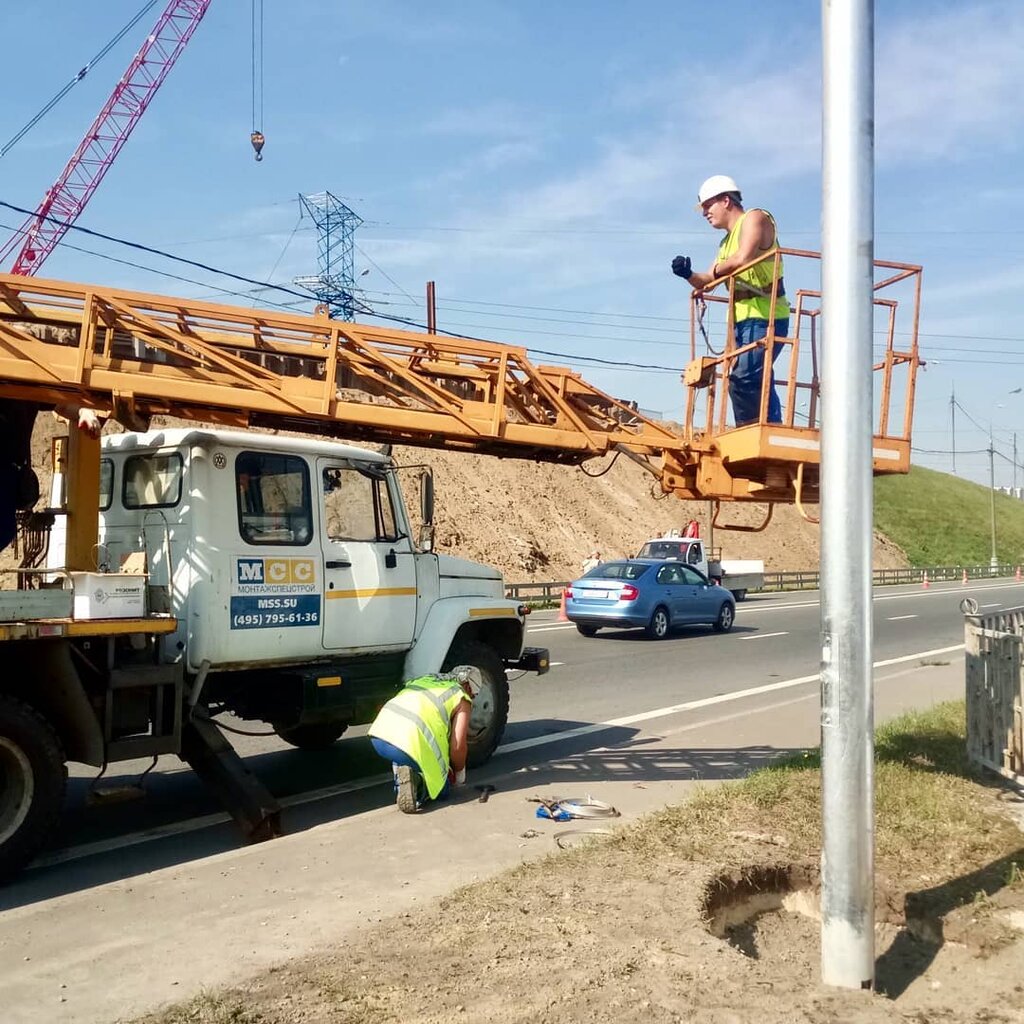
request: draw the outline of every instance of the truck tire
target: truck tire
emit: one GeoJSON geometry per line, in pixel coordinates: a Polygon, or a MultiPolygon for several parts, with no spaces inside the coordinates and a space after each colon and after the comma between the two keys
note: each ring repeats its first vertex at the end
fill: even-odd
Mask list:
{"type": "Polygon", "coordinates": [[[478,641],[462,641],[452,647],[442,667],[442,671],[449,671],[459,665],[470,665],[479,669],[484,682],[480,692],[474,699],[470,721],[467,766],[472,769],[483,765],[492,755],[500,742],[507,723],[509,707],[509,688],[502,661],[492,648],[478,641]]]}
{"type": "Polygon", "coordinates": [[[747,591],[744,589],[740,589],[736,590],[730,590],[737,602],[741,602],[746,599],[747,591]]]}
{"type": "Polygon", "coordinates": [[[0,879],[10,877],[28,863],[45,843],[57,822],[63,805],[67,774],[63,750],[57,735],[47,721],[29,705],[8,696],[0,695],[0,879]]]}
{"type": "Polygon", "coordinates": [[[274,724],[274,730],[278,737],[296,748],[307,751],[321,751],[329,749],[344,733],[347,728],[347,724],[331,723],[310,723],[289,726],[274,724]]]}
{"type": "Polygon", "coordinates": [[[670,630],[670,620],[668,610],[663,606],[658,606],[653,612],[650,620],[645,628],[646,633],[649,638],[653,640],[662,640],[667,636],[670,630]]]}

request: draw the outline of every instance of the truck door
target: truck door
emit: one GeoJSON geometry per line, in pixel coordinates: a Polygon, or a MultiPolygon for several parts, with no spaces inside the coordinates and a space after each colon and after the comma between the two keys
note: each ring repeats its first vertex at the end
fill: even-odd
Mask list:
{"type": "Polygon", "coordinates": [[[412,645],[416,618],[417,600],[416,564],[412,543],[402,525],[405,518],[395,512],[399,499],[392,476],[377,464],[319,458],[317,465],[325,591],[322,644],[326,650],[381,649],[404,649],[412,645]]]}

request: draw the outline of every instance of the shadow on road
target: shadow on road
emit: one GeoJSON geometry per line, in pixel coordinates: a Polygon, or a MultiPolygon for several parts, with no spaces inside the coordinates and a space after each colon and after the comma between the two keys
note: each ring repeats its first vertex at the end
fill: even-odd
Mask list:
{"type": "MultiPolygon", "coordinates": [[[[146,780],[146,795],[139,801],[107,806],[86,806],[87,780],[74,780],[62,838],[66,848],[50,850],[37,864],[0,891],[0,912],[232,851],[245,844],[238,831],[189,770],[153,774],[146,780]],[[86,854],[62,861],[70,852],[86,854]]],[[[602,799],[601,784],[626,781],[639,787],[665,781],[716,781],[741,777],[792,751],[765,746],[733,748],[664,748],[656,738],[639,738],[637,729],[613,726],[559,741],[557,734],[592,725],[587,722],[540,719],[516,724],[515,732],[528,738],[546,738],[546,743],[500,754],[470,776],[470,785],[451,801],[431,806],[433,814],[477,798],[473,785],[488,783],[500,794],[523,793],[523,822],[533,815],[524,798],[541,792],[562,797],[588,792],[602,799]]],[[[247,757],[246,763],[283,804],[282,823],[286,834],[300,833],[323,824],[392,808],[393,796],[388,767],[378,758],[365,737],[346,739],[320,754],[283,749],[247,757]],[[344,792],[317,793],[336,787],[344,792]]],[[[114,784],[133,781],[131,775],[104,780],[114,784]]]]}
{"type": "MultiPolygon", "coordinates": [[[[669,635],[660,640],[653,640],[647,636],[643,627],[624,627],[602,626],[596,636],[588,637],[588,641],[622,641],[652,643],[664,645],[690,640],[705,636],[719,636],[712,627],[704,625],[684,625],[673,627],[669,635]]],[[[736,622],[728,634],[720,634],[724,635],[756,633],[760,631],[758,627],[746,626],[736,622]]]]}

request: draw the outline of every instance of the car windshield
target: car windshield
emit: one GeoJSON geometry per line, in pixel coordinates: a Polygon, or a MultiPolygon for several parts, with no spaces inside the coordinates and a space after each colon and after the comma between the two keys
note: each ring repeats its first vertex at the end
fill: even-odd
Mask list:
{"type": "Polygon", "coordinates": [[[587,579],[597,578],[604,579],[617,579],[630,581],[639,579],[651,566],[645,564],[623,561],[621,562],[611,562],[602,564],[588,571],[582,578],[587,579]]]}

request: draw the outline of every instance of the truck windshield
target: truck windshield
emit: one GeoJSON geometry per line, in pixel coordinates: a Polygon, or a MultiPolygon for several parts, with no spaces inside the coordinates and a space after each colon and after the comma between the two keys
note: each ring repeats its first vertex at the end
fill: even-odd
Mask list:
{"type": "Polygon", "coordinates": [[[643,547],[637,557],[642,558],[652,558],[685,560],[686,551],[689,545],[676,541],[648,541],[643,547]]]}

